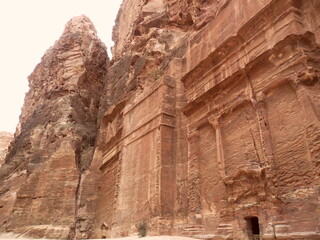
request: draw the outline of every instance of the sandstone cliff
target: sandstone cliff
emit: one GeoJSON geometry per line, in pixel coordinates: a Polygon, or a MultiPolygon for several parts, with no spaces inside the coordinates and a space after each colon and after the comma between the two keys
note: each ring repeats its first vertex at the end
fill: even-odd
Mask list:
{"type": "Polygon", "coordinates": [[[0,132],[0,168],[2,164],[3,164],[5,156],[6,156],[9,144],[11,141],[14,135],[8,132],[0,132]]]}
{"type": "Polygon", "coordinates": [[[1,176],[0,217],[0,223],[3,231],[12,232],[32,237],[67,238],[72,232],[75,217],[77,213],[77,205],[82,172],[89,167],[92,158],[97,130],[96,122],[100,98],[103,87],[103,78],[106,73],[106,68],[108,60],[104,44],[99,40],[92,24],[87,17],[82,16],[73,19],[68,23],[62,36],[44,55],[41,62],[29,77],[29,85],[30,89],[26,97],[20,118],[19,129],[14,140],[11,144],[9,153],[2,168],[6,169],[7,174],[1,176]]]}
{"type": "Polygon", "coordinates": [[[320,207],[319,203],[320,181],[320,81],[320,3],[314,0],[217,0],[213,1],[185,0],[124,0],[118,15],[113,37],[116,44],[113,50],[113,59],[109,63],[103,44],[97,39],[93,26],[86,17],[78,17],[69,22],[63,35],[45,55],[29,79],[30,87],[20,120],[20,126],[3,166],[7,175],[2,175],[0,194],[0,231],[34,237],[63,238],[102,238],[135,235],[145,226],[148,235],[175,235],[196,236],[206,239],[320,239],[320,207]]]}

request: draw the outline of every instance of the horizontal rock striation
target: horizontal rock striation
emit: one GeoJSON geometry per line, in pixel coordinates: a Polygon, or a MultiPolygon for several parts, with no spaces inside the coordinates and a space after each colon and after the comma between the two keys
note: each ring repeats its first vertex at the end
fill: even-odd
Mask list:
{"type": "Polygon", "coordinates": [[[98,39],[96,32],[90,20],[83,15],[72,19],[67,25],[60,39],[44,55],[41,62],[29,77],[29,85],[30,89],[26,96],[25,101],[20,118],[19,129],[14,140],[11,144],[9,153],[2,168],[8,168],[7,176],[2,176],[0,188],[1,193],[0,200],[5,203],[0,209],[0,223],[2,231],[14,232],[24,236],[39,238],[66,238],[74,235],[75,217],[78,211],[79,187],[82,174],[90,164],[94,150],[97,127],[96,123],[99,104],[103,86],[103,78],[106,73],[108,58],[104,44],[98,39]]]}
{"type": "Polygon", "coordinates": [[[192,1],[162,0],[123,0],[112,35],[116,44],[113,50],[113,59],[109,62],[103,45],[96,36],[93,26],[86,17],[78,17],[69,22],[63,35],[45,55],[30,77],[30,91],[27,95],[19,127],[4,164],[7,174],[2,176],[0,187],[0,231],[34,237],[88,239],[117,237],[142,234],[191,236],[203,239],[251,239],[315,240],[320,238],[319,206],[320,176],[320,97],[320,47],[320,4],[314,0],[263,0],[259,1],[241,0],[192,1]]]}

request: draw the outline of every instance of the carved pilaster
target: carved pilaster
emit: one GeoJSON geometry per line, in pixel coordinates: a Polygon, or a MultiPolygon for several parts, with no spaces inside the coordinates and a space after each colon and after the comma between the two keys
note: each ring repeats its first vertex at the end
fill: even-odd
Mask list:
{"type": "Polygon", "coordinates": [[[318,99],[320,87],[319,83],[320,75],[311,70],[306,73],[300,73],[296,79],[291,80],[292,86],[296,92],[303,115],[308,117],[303,120],[308,124],[319,123],[320,118],[319,113],[320,112],[319,105],[320,100],[317,104],[313,99],[318,99]]]}
{"type": "Polygon", "coordinates": [[[309,157],[316,167],[320,168],[320,140],[319,142],[320,134],[320,115],[319,117],[320,109],[320,102],[319,97],[320,89],[319,78],[320,80],[319,74],[312,69],[309,69],[305,72],[299,74],[296,78],[292,80],[292,86],[296,92],[301,111],[303,118],[303,124],[304,124],[306,140],[308,145],[309,153],[309,157]]]}
{"type": "Polygon", "coordinates": [[[267,111],[265,107],[265,96],[262,92],[260,94],[256,96],[254,102],[252,102],[255,109],[256,115],[258,122],[259,129],[260,135],[260,139],[262,144],[263,156],[263,162],[260,163],[262,168],[269,168],[270,165],[273,164],[274,160],[274,150],[273,150],[271,134],[267,115],[267,111]]]}
{"type": "Polygon", "coordinates": [[[217,155],[217,159],[219,167],[219,171],[220,175],[223,179],[226,177],[225,168],[224,151],[223,147],[221,130],[219,120],[219,118],[217,118],[209,117],[208,120],[211,125],[215,130],[216,134],[216,143],[217,155]]]}
{"type": "Polygon", "coordinates": [[[265,97],[264,93],[261,92],[258,94],[255,93],[250,79],[246,70],[245,69],[246,83],[247,81],[246,93],[248,101],[250,101],[255,110],[256,116],[258,122],[260,135],[260,139],[262,144],[263,158],[263,162],[260,162],[260,166],[263,168],[268,168],[270,164],[272,164],[273,163],[274,155],[272,144],[271,136],[271,132],[270,132],[266,109],[264,105],[264,101],[265,97]]]}
{"type": "Polygon", "coordinates": [[[112,221],[112,226],[116,225],[117,223],[116,213],[116,209],[118,208],[119,201],[120,183],[121,179],[122,161],[122,152],[120,152],[118,156],[118,158],[116,164],[116,176],[115,187],[113,203],[113,212],[114,210],[112,221]]]}
{"type": "Polygon", "coordinates": [[[197,217],[201,212],[200,188],[200,177],[199,154],[199,135],[198,130],[195,129],[189,133],[188,138],[189,149],[188,156],[188,189],[189,211],[189,216],[190,220],[194,219],[198,218],[197,217]]]}
{"type": "MultiPolygon", "coordinates": [[[[256,93],[252,87],[252,83],[249,77],[247,72],[245,71],[246,78],[247,82],[247,90],[246,88],[248,102],[249,100],[255,110],[256,120],[258,124],[260,141],[262,150],[262,158],[259,159],[260,168],[250,172],[251,177],[256,178],[256,181],[250,183],[249,186],[255,188],[258,194],[257,195],[258,199],[263,200],[267,196],[269,191],[272,191],[268,185],[272,185],[272,176],[269,171],[270,167],[275,164],[275,156],[272,142],[272,138],[268,120],[267,111],[265,104],[265,94],[262,92],[256,93]],[[263,179],[266,178],[266,181],[263,179]]],[[[239,187],[236,185],[230,185],[236,189],[239,187]]]]}

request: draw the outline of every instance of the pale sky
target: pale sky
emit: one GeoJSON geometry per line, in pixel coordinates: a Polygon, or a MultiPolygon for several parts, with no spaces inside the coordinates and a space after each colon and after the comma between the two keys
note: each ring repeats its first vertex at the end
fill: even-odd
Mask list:
{"type": "Polygon", "coordinates": [[[63,31],[65,25],[72,17],[84,14],[89,17],[94,24],[100,38],[106,45],[109,49],[113,44],[111,40],[112,30],[117,13],[122,0],[0,0],[0,117],[0,131],[5,131],[14,132],[18,121],[25,94],[28,90],[28,85],[27,76],[29,76],[47,49],[59,38],[63,31]]]}

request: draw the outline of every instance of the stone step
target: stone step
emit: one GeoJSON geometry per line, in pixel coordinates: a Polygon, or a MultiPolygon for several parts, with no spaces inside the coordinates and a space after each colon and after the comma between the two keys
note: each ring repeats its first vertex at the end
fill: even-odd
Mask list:
{"type": "Polygon", "coordinates": [[[204,231],[204,229],[202,225],[188,225],[184,227],[182,231],[182,235],[185,236],[192,236],[202,234],[204,231]]]}
{"type": "Polygon", "coordinates": [[[217,234],[221,235],[230,234],[233,232],[233,228],[231,224],[219,224],[218,228],[217,229],[217,234]]]}

